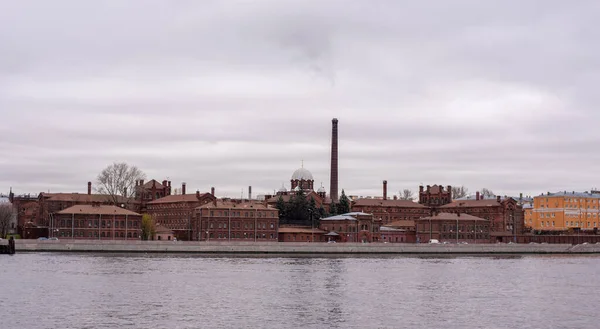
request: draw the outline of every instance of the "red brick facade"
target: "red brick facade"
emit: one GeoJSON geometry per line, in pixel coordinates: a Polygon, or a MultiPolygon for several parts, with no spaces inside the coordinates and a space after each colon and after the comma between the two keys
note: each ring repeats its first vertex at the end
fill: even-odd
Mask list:
{"type": "Polygon", "coordinates": [[[171,195],[146,203],[147,214],[151,215],[154,221],[157,225],[161,225],[173,231],[175,237],[179,240],[196,240],[197,235],[193,234],[193,221],[195,209],[200,206],[217,200],[211,193],[201,193],[197,192],[193,194],[171,195]]]}
{"type": "Polygon", "coordinates": [[[76,205],[60,211],[56,213],[54,220],[54,225],[50,235],[61,239],[65,238],[72,239],[120,240],[139,240],[141,236],[141,215],[137,213],[115,206],[93,205],[76,205]]]}
{"type": "Polygon", "coordinates": [[[352,207],[352,212],[361,212],[373,214],[374,218],[381,219],[383,226],[399,220],[414,220],[431,214],[431,209],[423,205],[407,200],[359,199],[353,202],[352,207]]]}
{"type": "Polygon", "coordinates": [[[193,225],[193,233],[194,239],[205,241],[278,241],[278,227],[279,215],[277,209],[258,202],[244,201],[215,201],[196,207],[193,225]]]}
{"type": "Polygon", "coordinates": [[[382,221],[371,214],[356,212],[344,214],[320,219],[319,229],[323,230],[326,234],[330,234],[328,237],[337,242],[381,242],[380,229],[382,221]],[[332,236],[333,232],[338,235],[332,236]]]}
{"type": "Polygon", "coordinates": [[[489,243],[490,239],[490,230],[489,221],[484,219],[466,214],[446,213],[442,212],[432,216],[426,217],[416,220],[417,242],[426,243],[433,239],[443,242],[456,243],[464,242],[471,243],[489,243]]]}

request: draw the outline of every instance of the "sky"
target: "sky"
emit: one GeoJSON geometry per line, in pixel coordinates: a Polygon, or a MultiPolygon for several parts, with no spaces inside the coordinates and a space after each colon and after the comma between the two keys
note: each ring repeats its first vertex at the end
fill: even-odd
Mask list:
{"type": "Polygon", "coordinates": [[[253,195],[270,193],[284,185],[289,189],[291,174],[302,165],[313,173],[316,185],[329,189],[331,119],[339,118],[339,188],[353,196],[381,195],[381,180],[387,180],[389,196],[407,188],[417,192],[419,184],[464,185],[472,192],[486,187],[500,195],[536,195],[550,191],[586,191],[597,187],[599,105],[600,51],[600,1],[525,0],[487,1],[472,0],[430,1],[289,0],[221,1],[166,0],[48,1],[0,1],[0,193],[64,192],[83,192],[103,168],[117,161],[141,168],[149,178],[171,180],[175,187],[186,181],[188,191],[208,192],[213,185],[218,196],[247,197],[247,186],[253,186],[253,195]]]}

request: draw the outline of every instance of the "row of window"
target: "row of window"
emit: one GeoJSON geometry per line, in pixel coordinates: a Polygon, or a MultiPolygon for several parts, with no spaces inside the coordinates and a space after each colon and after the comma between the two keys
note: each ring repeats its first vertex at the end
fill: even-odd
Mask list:
{"type": "MultiPolygon", "coordinates": [[[[566,221],[565,224],[566,226],[577,227],[582,227],[582,228],[586,227],[584,222],[572,221],[566,221]]],[[[555,221],[549,222],[551,221],[540,221],[541,227],[555,227],[555,221]]],[[[590,228],[592,227],[592,222],[587,222],[587,227],[590,228]]],[[[593,222],[593,227],[597,227],[597,222],[593,222]]]]}
{"type": "MultiPolygon", "coordinates": [[[[112,232],[100,232],[100,233],[96,231],[92,232],[78,231],[73,231],[73,237],[78,237],[99,238],[97,237],[106,238],[112,238],[112,232]]],[[[124,232],[115,232],[114,235],[115,238],[125,238],[126,235],[128,239],[129,238],[137,238],[139,237],[137,232],[127,232],[127,234],[124,232]]],[[[71,237],[72,231],[60,231],[60,237],[71,237]]]]}
{"type": "MultiPolygon", "coordinates": [[[[215,223],[211,222],[210,224],[209,222],[209,228],[212,229],[216,227],[220,229],[227,229],[228,227],[228,223],[226,222],[219,222],[215,223]]],[[[231,224],[231,228],[234,229],[241,229],[241,222],[232,222],[231,224]]],[[[254,223],[244,223],[243,228],[246,229],[254,229],[254,223]]],[[[257,223],[256,228],[259,229],[267,229],[267,223],[257,223]]],[[[275,228],[275,225],[272,221],[268,226],[271,230],[275,228]]]]}
{"type": "MultiPolygon", "coordinates": [[[[275,211],[263,212],[257,212],[259,211],[253,212],[246,212],[248,211],[244,212],[244,217],[249,218],[249,217],[268,218],[266,217],[274,218],[276,217],[276,213],[275,211]]],[[[231,214],[231,217],[242,217],[240,211],[210,211],[210,217],[229,217],[231,214]]]]}
{"type": "MultiPolygon", "coordinates": [[[[253,238],[260,239],[267,239],[267,237],[270,239],[276,239],[276,235],[272,233],[269,235],[262,233],[264,234],[257,234],[255,235],[251,233],[232,233],[231,235],[231,239],[255,239],[253,238]]],[[[209,235],[210,239],[214,239],[215,237],[218,239],[229,239],[229,236],[225,233],[220,233],[216,234],[211,232],[209,235]]]]}
{"type": "MultiPolygon", "coordinates": [[[[102,220],[103,221],[95,220],[74,220],[74,223],[71,219],[65,220],[63,219],[58,222],[59,227],[71,227],[73,226],[77,228],[81,227],[82,228],[86,227],[91,228],[98,228],[99,226],[103,228],[110,228],[113,223],[115,228],[126,228],[126,221],[102,220]]],[[[127,227],[134,228],[138,228],[140,222],[136,221],[128,221],[127,227]]]]}

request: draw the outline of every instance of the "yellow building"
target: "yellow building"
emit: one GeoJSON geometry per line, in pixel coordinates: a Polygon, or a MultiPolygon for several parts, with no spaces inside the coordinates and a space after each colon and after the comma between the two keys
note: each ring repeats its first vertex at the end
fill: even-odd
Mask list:
{"type": "Polygon", "coordinates": [[[559,192],[555,193],[543,194],[534,198],[534,202],[531,217],[531,223],[526,223],[535,230],[551,230],[562,231],[572,229],[589,230],[593,230],[598,227],[600,219],[599,213],[600,199],[600,193],[559,192]]]}
{"type": "Polygon", "coordinates": [[[524,227],[529,228],[533,228],[533,202],[529,203],[526,203],[522,205],[522,206],[524,213],[524,227]]]}

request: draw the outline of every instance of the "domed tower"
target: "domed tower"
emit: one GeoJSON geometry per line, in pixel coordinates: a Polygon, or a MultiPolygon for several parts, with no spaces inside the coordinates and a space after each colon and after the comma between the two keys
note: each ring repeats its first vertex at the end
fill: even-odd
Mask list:
{"type": "Polygon", "coordinates": [[[321,198],[325,199],[326,197],[326,190],[321,183],[321,187],[318,189],[317,193],[321,198]]]}
{"type": "Polygon", "coordinates": [[[311,172],[306,169],[302,167],[294,172],[291,178],[291,189],[294,190],[297,186],[304,190],[313,190],[314,180],[311,172]]]}

